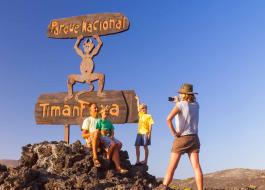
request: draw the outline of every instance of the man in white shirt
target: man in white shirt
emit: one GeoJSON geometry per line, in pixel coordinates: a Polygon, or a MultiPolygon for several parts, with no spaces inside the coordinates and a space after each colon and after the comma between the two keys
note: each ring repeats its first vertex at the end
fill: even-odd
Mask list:
{"type": "Polygon", "coordinates": [[[90,147],[92,143],[93,159],[93,160],[95,167],[100,167],[101,165],[99,161],[98,160],[97,153],[97,149],[99,140],[99,130],[95,128],[98,120],[97,116],[98,114],[98,108],[96,104],[94,103],[92,103],[89,109],[89,114],[90,116],[86,118],[83,122],[82,127],[82,136],[86,141],[87,146],[90,147]]]}

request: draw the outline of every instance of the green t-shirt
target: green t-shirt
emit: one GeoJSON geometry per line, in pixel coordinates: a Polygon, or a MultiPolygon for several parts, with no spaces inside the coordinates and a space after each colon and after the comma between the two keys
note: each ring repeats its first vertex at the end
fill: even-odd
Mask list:
{"type": "Polygon", "coordinates": [[[103,130],[113,131],[114,129],[114,127],[110,121],[106,119],[105,120],[101,119],[100,118],[97,122],[96,127],[96,129],[103,130]]]}

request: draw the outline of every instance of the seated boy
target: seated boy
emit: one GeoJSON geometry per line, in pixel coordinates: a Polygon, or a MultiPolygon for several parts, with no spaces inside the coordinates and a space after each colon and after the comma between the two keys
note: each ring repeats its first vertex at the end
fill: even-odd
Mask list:
{"type": "Polygon", "coordinates": [[[127,170],[122,168],[120,164],[119,153],[120,150],[122,146],[122,143],[114,137],[114,127],[111,122],[111,121],[107,119],[107,118],[109,114],[109,109],[110,108],[106,107],[101,110],[101,119],[98,120],[96,127],[96,129],[100,130],[101,135],[100,139],[103,144],[104,148],[108,149],[107,150],[107,158],[113,161],[115,165],[116,170],[120,173],[125,173],[129,171],[127,170]]]}

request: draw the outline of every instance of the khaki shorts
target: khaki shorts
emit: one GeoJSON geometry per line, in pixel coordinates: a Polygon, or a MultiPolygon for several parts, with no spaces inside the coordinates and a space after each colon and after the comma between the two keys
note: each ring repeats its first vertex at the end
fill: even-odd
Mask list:
{"type": "Polygon", "coordinates": [[[171,152],[175,153],[179,153],[181,154],[194,152],[199,153],[200,149],[200,142],[198,136],[199,135],[185,135],[187,136],[176,137],[174,140],[171,152]]]}

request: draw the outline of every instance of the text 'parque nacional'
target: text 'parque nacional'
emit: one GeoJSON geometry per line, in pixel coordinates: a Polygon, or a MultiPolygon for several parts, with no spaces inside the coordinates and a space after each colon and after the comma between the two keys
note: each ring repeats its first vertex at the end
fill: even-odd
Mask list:
{"type": "Polygon", "coordinates": [[[129,22],[126,16],[125,16],[120,13],[103,13],[101,14],[96,14],[79,16],[60,19],[56,19],[52,20],[48,27],[48,37],[53,38],[75,38],[80,35],[87,36],[91,36],[95,34],[100,35],[105,35],[118,33],[127,30],[129,27],[129,22]]]}

